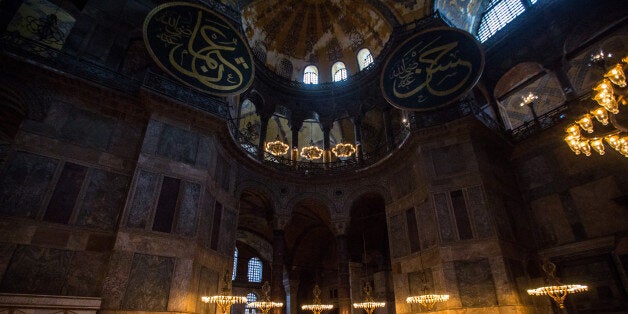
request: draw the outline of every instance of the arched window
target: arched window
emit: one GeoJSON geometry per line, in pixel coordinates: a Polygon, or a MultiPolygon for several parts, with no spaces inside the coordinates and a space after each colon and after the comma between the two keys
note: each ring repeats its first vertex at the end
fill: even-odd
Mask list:
{"type": "Polygon", "coordinates": [[[238,250],[236,246],[234,253],[233,266],[232,277],[232,281],[235,280],[236,276],[237,266],[238,254],[238,250]]]}
{"type": "Polygon", "coordinates": [[[484,42],[526,10],[522,0],[491,0],[486,11],[483,14],[477,34],[480,41],[484,42]]]}
{"type": "Polygon", "coordinates": [[[260,259],[256,257],[254,257],[249,260],[248,265],[248,281],[251,282],[261,282],[262,278],[262,263],[260,259]]]}
{"type": "Polygon", "coordinates": [[[250,305],[251,302],[256,302],[257,300],[257,295],[253,293],[248,293],[246,296],[247,300],[247,303],[245,309],[245,314],[256,314],[256,308],[255,308],[251,306],[250,305]]]}
{"type": "Polygon", "coordinates": [[[333,79],[334,82],[345,80],[347,79],[347,71],[346,67],[344,63],[339,61],[335,63],[332,67],[332,71],[333,79]]]}
{"type": "Polygon", "coordinates": [[[312,65],[305,67],[303,82],[306,84],[318,84],[318,70],[316,66],[312,65]]]}
{"type": "Polygon", "coordinates": [[[358,52],[357,57],[358,61],[359,69],[362,70],[367,67],[373,63],[373,59],[372,55],[368,49],[364,48],[358,52]]]}

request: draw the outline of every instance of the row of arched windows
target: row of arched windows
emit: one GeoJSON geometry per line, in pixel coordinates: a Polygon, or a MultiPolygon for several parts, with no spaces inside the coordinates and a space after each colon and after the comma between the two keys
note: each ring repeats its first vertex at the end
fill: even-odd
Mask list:
{"type": "MultiPolygon", "coordinates": [[[[334,82],[342,81],[347,79],[348,73],[345,64],[340,61],[335,63],[334,63],[331,69],[331,75],[334,82]]],[[[305,68],[304,72],[303,81],[306,84],[319,84],[319,74],[318,69],[315,65],[310,65],[305,68]]],[[[357,55],[358,66],[360,71],[367,67],[373,63],[373,59],[372,55],[368,49],[364,48],[359,51],[357,55]]]]}
{"type": "MultiPolygon", "coordinates": [[[[248,278],[248,282],[253,282],[260,283],[262,280],[262,275],[263,267],[261,259],[257,257],[254,257],[248,260],[248,272],[247,276],[248,278]]],[[[236,246],[234,253],[234,258],[232,276],[232,282],[236,277],[237,266],[238,254],[238,250],[236,246]]]]}

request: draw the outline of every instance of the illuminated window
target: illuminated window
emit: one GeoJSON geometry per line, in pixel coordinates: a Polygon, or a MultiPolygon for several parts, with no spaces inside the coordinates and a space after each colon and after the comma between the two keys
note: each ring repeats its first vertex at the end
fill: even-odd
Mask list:
{"type": "Polygon", "coordinates": [[[333,81],[335,82],[345,80],[347,79],[347,72],[345,64],[342,62],[336,62],[332,67],[333,81]]]}
{"type": "Polygon", "coordinates": [[[237,264],[238,254],[238,250],[236,246],[234,253],[233,266],[232,277],[232,281],[235,280],[236,276],[237,264]]]}
{"type": "Polygon", "coordinates": [[[256,302],[257,300],[257,295],[253,293],[249,293],[246,295],[247,301],[247,303],[245,309],[245,314],[256,314],[256,308],[250,306],[251,301],[252,302],[256,302]]]}
{"type": "Polygon", "coordinates": [[[373,59],[372,55],[368,49],[364,48],[359,51],[357,55],[359,69],[362,70],[367,67],[373,63],[373,59]]]}
{"type": "Polygon", "coordinates": [[[305,68],[303,82],[306,84],[318,84],[318,70],[316,66],[310,65],[305,68]]]}
{"type": "Polygon", "coordinates": [[[481,20],[477,35],[480,41],[484,42],[525,11],[525,7],[521,0],[492,0],[489,5],[488,9],[484,14],[481,20]]]}
{"type": "Polygon", "coordinates": [[[248,281],[251,282],[261,282],[262,278],[262,263],[260,259],[256,257],[254,257],[249,260],[248,265],[248,281]]]}

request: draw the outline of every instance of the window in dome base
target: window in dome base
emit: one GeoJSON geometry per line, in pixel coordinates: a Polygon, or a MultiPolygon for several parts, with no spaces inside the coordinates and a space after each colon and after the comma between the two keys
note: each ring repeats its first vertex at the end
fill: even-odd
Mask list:
{"type": "Polygon", "coordinates": [[[347,78],[347,70],[345,64],[342,62],[336,62],[332,67],[333,81],[336,82],[344,80],[348,79],[347,78]]]}
{"type": "Polygon", "coordinates": [[[310,65],[305,68],[303,82],[306,84],[318,84],[318,70],[316,66],[310,65]]]}
{"type": "Polygon", "coordinates": [[[367,67],[373,63],[373,59],[372,55],[368,49],[364,48],[359,51],[357,55],[359,69],[362,70],[367,67]]]}
{"type": "Polygon", "coordinates": [[[525,11],[525,7],[521,0],[493,0],[489,5],[489,7],[482,17],[478,31],[477,36],[481,42],[485,42],[489,38],[497,33],[501,29],[525,11]]]}

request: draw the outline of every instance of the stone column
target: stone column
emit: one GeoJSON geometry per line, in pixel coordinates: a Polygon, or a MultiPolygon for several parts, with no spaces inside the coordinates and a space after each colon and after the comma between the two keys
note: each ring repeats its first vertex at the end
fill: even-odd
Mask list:
{"type": "Polygon", "coordinates": [[[548,66],[552,70],[556,77],[566,98],[566,101],[570,101],[576,98],[576,96],[573,85],[564,70],[562,59],[548,66]]]}
{"type": "Polygon", "coordinates": [[[385,133],[386,137],[387,147],[388,151],[392,151],[394,148],[395,144],[393,132],[392,128],[391,107],[387,106],[383,108],[382,115],[384,126],[385,133]]]}
{"type": "Polygon", "coordinates": [[[323,159],[326,166],[326,168],[331,160],[330,133],[332,124],[322,124],[323,138],[323,147],[324,151],[323,155],[323,159]]]}
{"type": "Polygon", "coordinates": [[[303,124],[303,121],[292,121],[291,119],[290,124],[292,134],[291,141],[291,160],[295,162],[298,160],[298,156],[299,143],[298,138],[299,132],[303,124]]]}
{"type": "Polygon", "coordinates": [[[258,160],[263,161],[264,159],[265,146],[268,123],[271,117],[271,114],[259,114],[260,119],[259,138],[258,148],[257,152],[257,156],[258,160]]]}
{"type": "Polygon", "coordinates": [[[361,125],[361,117],[358,116],[353,118],[354,129],[355,139],[356,152],[356,156],[358,163],[358,164],[362,164],[363,162],[362,134],[361,125]]]}
{"type": "Polygon", "coordinates": [[[297,297],[299,284],[299,280],[293,280],[288,278],[284,278],[284,284],[285,292],[287,297],[284,306],[287,314],[297,314],[298,310],[297,297]]]}
{"type": "Polygon", "coordinates": [[[274,308],[272,313],[277,314],[285,313],[287,305],[286,295],[284,283],[284,264],[285,246],[284,229],[289,219],[283,216],[275,216],[273,219],[273,259],[272,264],[271,287],[271,300],[277,302],[284,302],[284,308],[274,308]]]}
{"type": "Polygon", "coordinates": [[[338,257],[337,263],[338,267],[338,296],[339,314],[347,314],[351,313],[351,294],[350,296],[351,288],[350,279],[349,256],[348,245],[347,241],[346,228],[348,224],[346,221],[337,221],[333,223],[334,227],[336,244],[338,257]]]}

